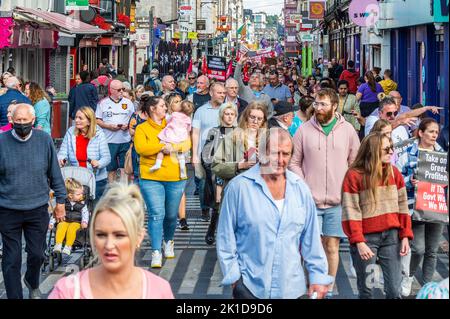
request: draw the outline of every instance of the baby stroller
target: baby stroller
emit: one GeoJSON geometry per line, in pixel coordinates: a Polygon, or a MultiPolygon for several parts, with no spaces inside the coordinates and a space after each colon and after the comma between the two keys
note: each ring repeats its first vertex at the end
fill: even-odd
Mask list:
{"type": "MultiPolygon", "coordinates": [[[[83,185],[84,201],[86,203],[90,216],[93,212],[96,187],[95,174],[86,168],[71,166],[67,166],[60,169],[64,180],[68,178],[73,178],[79,181],[83,185]]],[[[93,262],[93,254],[89,242],[89,233],[88,229],[80,229],[77,232],[76,239],[73,245],[72,251],[82,250],[82,255],[78,262],[81,269],[85,268],[93,262]]],[[[50,273],[56,268],[55,266],[62,264],[62,254],[53,252],[56,234],[56,224],[50,232],[45,253],[44,270],[48,264],[50,273]]],[[[54,207],[51,202],[49,206],[54,207]]]]}

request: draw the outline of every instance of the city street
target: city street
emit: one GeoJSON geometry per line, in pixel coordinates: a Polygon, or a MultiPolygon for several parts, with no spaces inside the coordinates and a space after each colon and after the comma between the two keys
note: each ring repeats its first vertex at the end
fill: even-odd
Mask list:
{"type": "MultiPolygon", "coordinates": [[[[194,191],[193,173],[190,169],[190,178],[187,187],[187,214],[190,231],[177,231],[175,237],[175,259],[165,260],[162,268],[150,270],[169,281],[176,299],[231,299],[231,288],[227,286],[221,286],[222,275],[216,254],[215,246],[209,246],[205,243],[204,238],[209,223],[200,220],[201,212],[198,197],[193,195],[194,191]]],[[[342,243],[340,251],[340,263],[336,280],[335,293],[335,299],[357,299],[356,277],[351,273],[349,247],[348,243],[342,243]]],[[[75,251],[65,263],[49,274],[48,268],[43,272],[40,289],[47,296],[58,279],[79,269],[79,260],[81,253],[75,251]]],[[[442,237],[438,257],[437,271],[433,279],[438,281],[448,276],[449,261],[448,254],[448,234],[446,231],[444,237],[442,237]]],[[[147,236],[137,258],[138,265],[146,269],[150,269],[151,255],[151,246],[147,236]]],[[[2,275],[0,272],[0,298],[5,300],[6,296],[4,289],[2,275]]],[[[420,278],[416,278],[413,287],[413,296],[420,288],[419,282],[420,278]]],[[[382,289],[375,289],[375,298],[384,298],[382,289]]],[[[22,255],[23,274],[25,270],[26,253],[22,255]]],[[[24,298],[28,296],[26,287],[24,285],[24,298]]]]}

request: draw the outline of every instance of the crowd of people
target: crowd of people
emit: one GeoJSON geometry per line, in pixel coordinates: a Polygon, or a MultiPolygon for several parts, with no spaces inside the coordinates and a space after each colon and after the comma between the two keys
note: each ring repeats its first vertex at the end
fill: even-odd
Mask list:
{"type": "Polygon", "coordinates": [[[343,239],[349,239],[360,298],[372,298],[368,269],[378,263],[384,275],[384,288],[387,298],[408,297],[416,271],[422,263],[423,283],[431,282],[436,268],[437,252],[444,225],[413,220],[412,205],[416,181],[418,150],[448,151],[448,136],[435,120],[426,116],[426,112],[438,114],[440,107],[417,105],[406,107],[389,70],[381,78],[379,69],[367,71],[361,79],[353,61],[332,60],[328,68],[319,58],[312,74],[303,78],[297,63],[280,57],[275,65],[252,63],[245,53],[237,62],[234,74],[223,83],[193,71],[178,81],[169,74],[160,79],[158,69],[149,70],[149,78],[133,89],[121,68],[115,70],[104,60],[96,71],[89,72],[85,67],[77,76],[77,83],[69,93],[71,126],[57,152],[51,138],[50,105],[51,97],[34,82],[24,83],[8,71],[1,76],[0,107],[0,189],[0,230],[3,242],[2,270],[8,298],[22,298],[20,275],[22,230],[25,235],[28,256],[25,283],[32,297],[39,297],[39,274],[47,230],[57,225],[54,252],[70,255],[76,230],[89,227],[91,244],[100,261],[100,266],[60,280],[51,294],[51,298],[106,298],[111,297],[174,298],[167,282],[134,266],[134,254],[144,238],[144,202],[148,216],[148,233],[152,248],[151,268],[163,268],[164,258],[175,258],[174,230],[190,231],[186,210],[187,164],[191,163],[201,207],[201,219],[210,223],[204,241],[209,245],[217,244],[217,254],[224,277],[223,284],[233,286],[233,298],[299,298],[306,294],[313,298],[332,298],[339,264],[339,246],[343,239]],[[92,217],[87,217],[78,181],[63,181],[60,168],[66,165],[84,167],[94,174],[96,183],[96,204],[92,217]],[[51,188],[56,199],[54,218],[50,221],[47,206],[51,188]],[[410,140],[411,146],[402,154],[394,154],[394,144],[410,140]],[[115,185],[119,174],[133,186],[115,185]]]}

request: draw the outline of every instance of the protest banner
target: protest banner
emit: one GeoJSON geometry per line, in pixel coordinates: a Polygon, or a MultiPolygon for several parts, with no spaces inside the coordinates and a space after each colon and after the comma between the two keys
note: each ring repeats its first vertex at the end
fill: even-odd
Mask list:
{"type": "Polygon", "coordinates": [[[207,59],[207,74],[209,78],[214,78],[220,81],[225,81],[226,79],[227,67],[226,59],[225,57],[215,56],[209,56],[208,54],[207,59]]]}
{"type": "Polygon", "coordinates": [[[394,154],[399,158],[405,153],[408,147],[413,144],[416,139],[417,138],[411,138],[394,144],[394,154]]]}
{"type": "Polygon", "coordinates": [[[446,198],[445,189],[448,185],[447,158],[447,153],[443,153],[430,151],[419,151],[418,159],[417,174],[416,178],[418,182],[416,186],[415,203],[413,215],[413,220],[438,223],[449,223],[447,196],[446,198]]]}

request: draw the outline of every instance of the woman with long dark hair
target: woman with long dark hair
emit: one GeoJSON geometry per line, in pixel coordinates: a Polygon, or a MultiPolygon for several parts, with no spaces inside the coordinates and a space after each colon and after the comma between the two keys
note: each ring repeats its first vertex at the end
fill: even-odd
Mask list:
{"type": "Polygon", "coordinates": [[[372,286],[369,276],[374,276],[374,272],[379,271],[375,265],[377,258],[383,272],[384,284],[384,290],[388,299],[395,299],[400,298],[401,269],[401,257],[406,256],[409,250],[409,240],[413,238],[407,200],[406,188],[403,177],[398,169],[390,164],[393,151],[392,141],[385,134],[377,133],[370,133],[362,142],[355,160],[347,172],[343,182],[342,199],[343,214],[342,219],[343,229],[349,240],[352,259],[357,275],[357,283],[360,299],[367,299],[372,298],[372,286]]]}
{"type": "Polygon", "coordinates": [[[34,82],[30,82],[25,85],[25,93],[32,103],[34,107],[36,115],[35,128],[40,129],[50,134],[51,134],[50,120],[51,114],[50,115],[51,109],[48,95],[44,91],[38,84],[34,82]]]}

